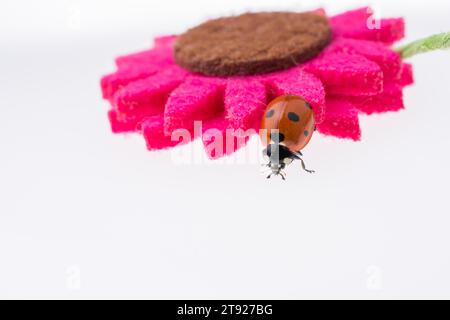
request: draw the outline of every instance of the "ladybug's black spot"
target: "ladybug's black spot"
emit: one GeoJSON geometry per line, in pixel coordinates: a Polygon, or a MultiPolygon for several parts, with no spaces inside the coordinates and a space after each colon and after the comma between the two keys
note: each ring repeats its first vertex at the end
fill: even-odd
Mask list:
{"type": "Polygon", "coordinates": [[[306,137],[309,135],[309,132],[306,130],[305,129],[304,134],[306,137]]]}
{"type": "Polygon", "coordinates": [[[299,116],[295,113],[293,112],[289,112],[287,116],[288,116],[288,119],[294,122],[298,122],[300,120],[299,116]]]}
{"type": "Polygon", "coordinates": [[[312,106],[309,102],[305,102],[305,104],[308,108],[312,109],[312,106]]]}
{"type": "Polygon", "coordinates": [[[269,110],[266,114],[266,118],[269,118],[273,116],[275,112],[273,109],[271,110],[269,110]]]}

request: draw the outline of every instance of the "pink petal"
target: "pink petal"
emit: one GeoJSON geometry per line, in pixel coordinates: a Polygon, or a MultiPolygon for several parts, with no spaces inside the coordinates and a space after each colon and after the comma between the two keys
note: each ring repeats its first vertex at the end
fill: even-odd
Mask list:
{"type": "MultiPolygon", "coordinates": [[[[218,159],[224,156],[230,155],[246,145],[252,132],[233,128],[227,120],[222,117],[219,117],[208,121],[203,125],[202,140],[204,147],[206,153],[210,159],[218,159]]],[[[254,129],[252,133],[257,133],[254,129]]]]}
{"type": "Polygon", "coordinates": [[[175,63],[173,55],[173,51],[172,47],[162,45],[155,48],[123,56],[116,58],[116,64],[119,69],[124,69],[131,67],[140,67],[145,68],[151,65],[163,67],[175,63]]]}
{"type": "Polygon", "coordinates": [[[403,18],[390,18],[386,19],[380,19],[380,26],[378,30],[374,30],[377,32],[373,32],[369,35],[371,36],[370,40],[379,41],[384,42],[388,44],[392,44],[404,38],[405,36],[405,22],[403,18]]]}
{"type": "Polygon", "coordinates": [[[162,112],[169,95],[175,88],[181,84],[187,75],[187,71],[177,66],[172,66],[152,76],[131,83],[118,92],[113,98],[113,105],[121,112],[137,115],[153,115],[162,112]]]}
{"type": "Polygon", "coordinates": [[[141,52],[117,58],[116,63],[118,66],[118,71],[112,74],[104,76],[101,80],[101,86],[104,99],[111,99],[114,94],[122,87],[134,81],[142,79],[150,76],[165,68],[169,68],[175,64],[172,52],[172,48],[165,46],[161,43],[159,48],[148,50],[141,52]]]}
{"type": "Polygon", "coordinates": [[[403,38],[405,33],[404,26],[404,20],[401,18],[374,20],[372,10],[366,7],[346,12],[330,18],[332,28],[334,36],[341,36],[351,38],[378,41],[384,42],[390,44],[403,38]]]}
{"type": "Polygon", "coordinates": [[[154,41],[155,48],[166,47],[172,48],[177,37],[176,35],[168,35],[166,36],[160,36],[155,38],[154,41]]]}
{"type": "MultiPolygon", "coordinates": [[[[141,125],[141,130],[146,142],[147,148],[150,150],[156,150],[168,148],[178,145],[180,141],[176,139],[172,139],[171,135],[164,135],[164,118],[162,114],[146,118],[141,125]]],[[[182,142],[186,143],[191,141],[190,140],[182,142]]]]}
{"type": "Polygon", "coordinates": [[[383,73],[380,67],[375,63],[362,56],[352,54],[340,53],[324,53],[319,57],[305,64],[305,69],[317,76],[324,84],[326,88],[327,94],[337,94],[355,96],[365,96],[376,95],[382,91],[383,79],[383,73]]]}
{"type": "Polygon", "coordinates": [[[113,133],[117,133],[134,132],[136,131],[139,124],[142,120],[142,118],[138,117],[126,117],[120,114],[115,110],[111,110],[108,112],[108,116],[110,123],[111,129],[113,133]]]}
{"type": "Polygon", "coordinates": [[[266,89],[263,83],[257,80],[246,78],[230,78],[227,82],[225,91],[224,104],[225,111],[223,115],[208,121],[202,126],[202,141],[204,145],[205,151],[210,159],[217,159],[223,156],[229,155],[246,145],[252,133],[257,133],[264,110],[266,106],[266,89]]]}
{"type": "Polygon", "coordinates": [[[224,104],[226,118],[234,128],[241,128],[245,130],[259,125],[267,103],[266,90],[264,84],[259,81],[244,78],[236,79],[230,78],[227,83],[225,91],[224,104]]]}
{"type": "Polygon", "coordinates": [[[404,63],[402,66],[402,69],[400,75],[400,83],[402,86],[406,86],[410,85],[414,83],[414,78],[412,65],[408,63],[404,63]]]}
{"type": "Polygon", "coordinates": [[[400,68],[400,72],[396,77],[389,76],[384,79],[383,92],[375,96],[369,97],[347,97],[347,99],[353,103],[357,108],[360,111],[367,114],[380,113],[392,111],[398,111],[404,108],[403,95],[403,88],[413,82],[411,65],[407,64],[403,64],[400,68]]]}
{"type": "Polygon", "coordinates": [[[332,97],[327,97],[326,105],[327,111],[325,120],[317,126],[318,131],[326,135],[330,135],[341,138],[348,138],[356,141],[360,140],[361,133],[359,125],[358,113],[354,105],[345,99],[332,97]]]}
{"type": "Polygon", "coordinates": [[[269,100],[276,98],[278,96],[290,94],[300,96],[309,102],[313,107],[316,123],[320,123],[323,120],[325,112],[325,90],[320,80],[313,75],[297,67],[283,71],[270,74],[264,78],[266,83],[269,95],[269,100]]]}
{"type": "Polygon", "coordinates": [[[404,108],[402,88],[399,84],[391,82],[386,82],[383,92],[378,95],[371,97],[348,97],[349,101],[353,103],[358,110],[366,114],[380,113],[392,111],[396,111],[400,110],[404,108]]]}
{"type": "Polygon", "coordinates": [[[382,69],[384,76],[393,77],[397,77],[401,70],[401,58],[399,54],[380,42],[343,38],[337,38],[324,50],[327,52],[334,52],[354,54],[361,55],[378,64],[382,69]]]}
{"type": "Polygon", "coordinates": [[[104,99],[111,99],[116,92],[123,87],[131,82],[145,78],[150,76],[156,73],[159,69],[159,67],[150,65],[146,68],[136,67],[129,67],[118,71],[112,74],[107,75],[102,78],[101,81],[102,94],[104,99]]]}
{"type": "Polygon", "coordinates": [[[171,93],[166,104],[164,113],[166,134],[174,130],[182,128],[189,130],[193,130],[194,121],[199,121],[211,119],[223,111],[223,92],[224,82],[216,78],[211,78],[196,76],[189,78],[171,93]]]}

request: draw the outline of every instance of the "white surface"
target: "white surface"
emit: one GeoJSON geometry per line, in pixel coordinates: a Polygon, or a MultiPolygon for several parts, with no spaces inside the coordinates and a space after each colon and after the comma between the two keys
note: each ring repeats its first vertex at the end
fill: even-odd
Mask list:
{"type": "MultiPolygon", "coordinates": [[[[217,164],[182,166],[173,164],[170,152],[148,153],[140,137],[111,135],[105,114],[108,104],[101,100],[98,82],[101,75],[113,71],[113,56],[147,47],[153,35],[178,32],[208,17],[254,9],[297,9],[302,2],[308,8],[323,5],[332,13],[357,6],[360,1],[257,1],[184,1],[39,1],[3,1],[0,16],[1,39],[0,71],[0,298],[450,298],[450,262],[449,243],[450,207],[448,196],[450,141],[448,93],[450,83],[449,52],[434,53],[414,58],[416,85],[406,90],[407,111],[362,118],[363,141],[357,144],[316,135],[305,153],[308,165],[319,172],[313,176],[304,175],[297,164],[288,170],[288,181],[267,181],[259,173],[259,165],[229,165],[217,164]]],[[[376,1],[375,6],[383,16],[405,16],[408,24],[408,40],[450,29],[448,1],[418,1],[376,1]]]]}

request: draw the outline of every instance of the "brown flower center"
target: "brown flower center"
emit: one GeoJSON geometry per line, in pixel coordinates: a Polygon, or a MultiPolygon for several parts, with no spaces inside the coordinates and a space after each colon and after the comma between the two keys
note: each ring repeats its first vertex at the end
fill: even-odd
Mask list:
{"type": "Polygon", "coordinates": [[[247,13],[242,15],[211,20],[187,31],[178,38],[175,45],[175,59],[179,65],[192,71],[215,76],[251,75],[290,68],[317,55],[331,41],[331,29],[326,17],[315,13],[269,12],[261,13],[247,13]]]}

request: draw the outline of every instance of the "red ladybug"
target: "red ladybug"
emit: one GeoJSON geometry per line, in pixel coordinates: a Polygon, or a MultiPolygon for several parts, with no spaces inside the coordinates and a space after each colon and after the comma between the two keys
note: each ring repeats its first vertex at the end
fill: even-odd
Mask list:
{"type": "Polygon", "coordinates": [[[266,165],[271,171],[267,178],[269,178],[273,175],[280,175],[284,181],[285,177],[284,168],[295,160],[300,160],[303,168],[306,172],[313,173],[315,172],[307,169],[303,160],[301,151],[309,142],[315,129],[315,122],[312,107],[306,100],[301,97],[292,95],[285,95],[277,98],[270,102],[263,117],[261,127],[261,138],[266,147],[263,152],[263,156],[268,162],[266,165]]]}

